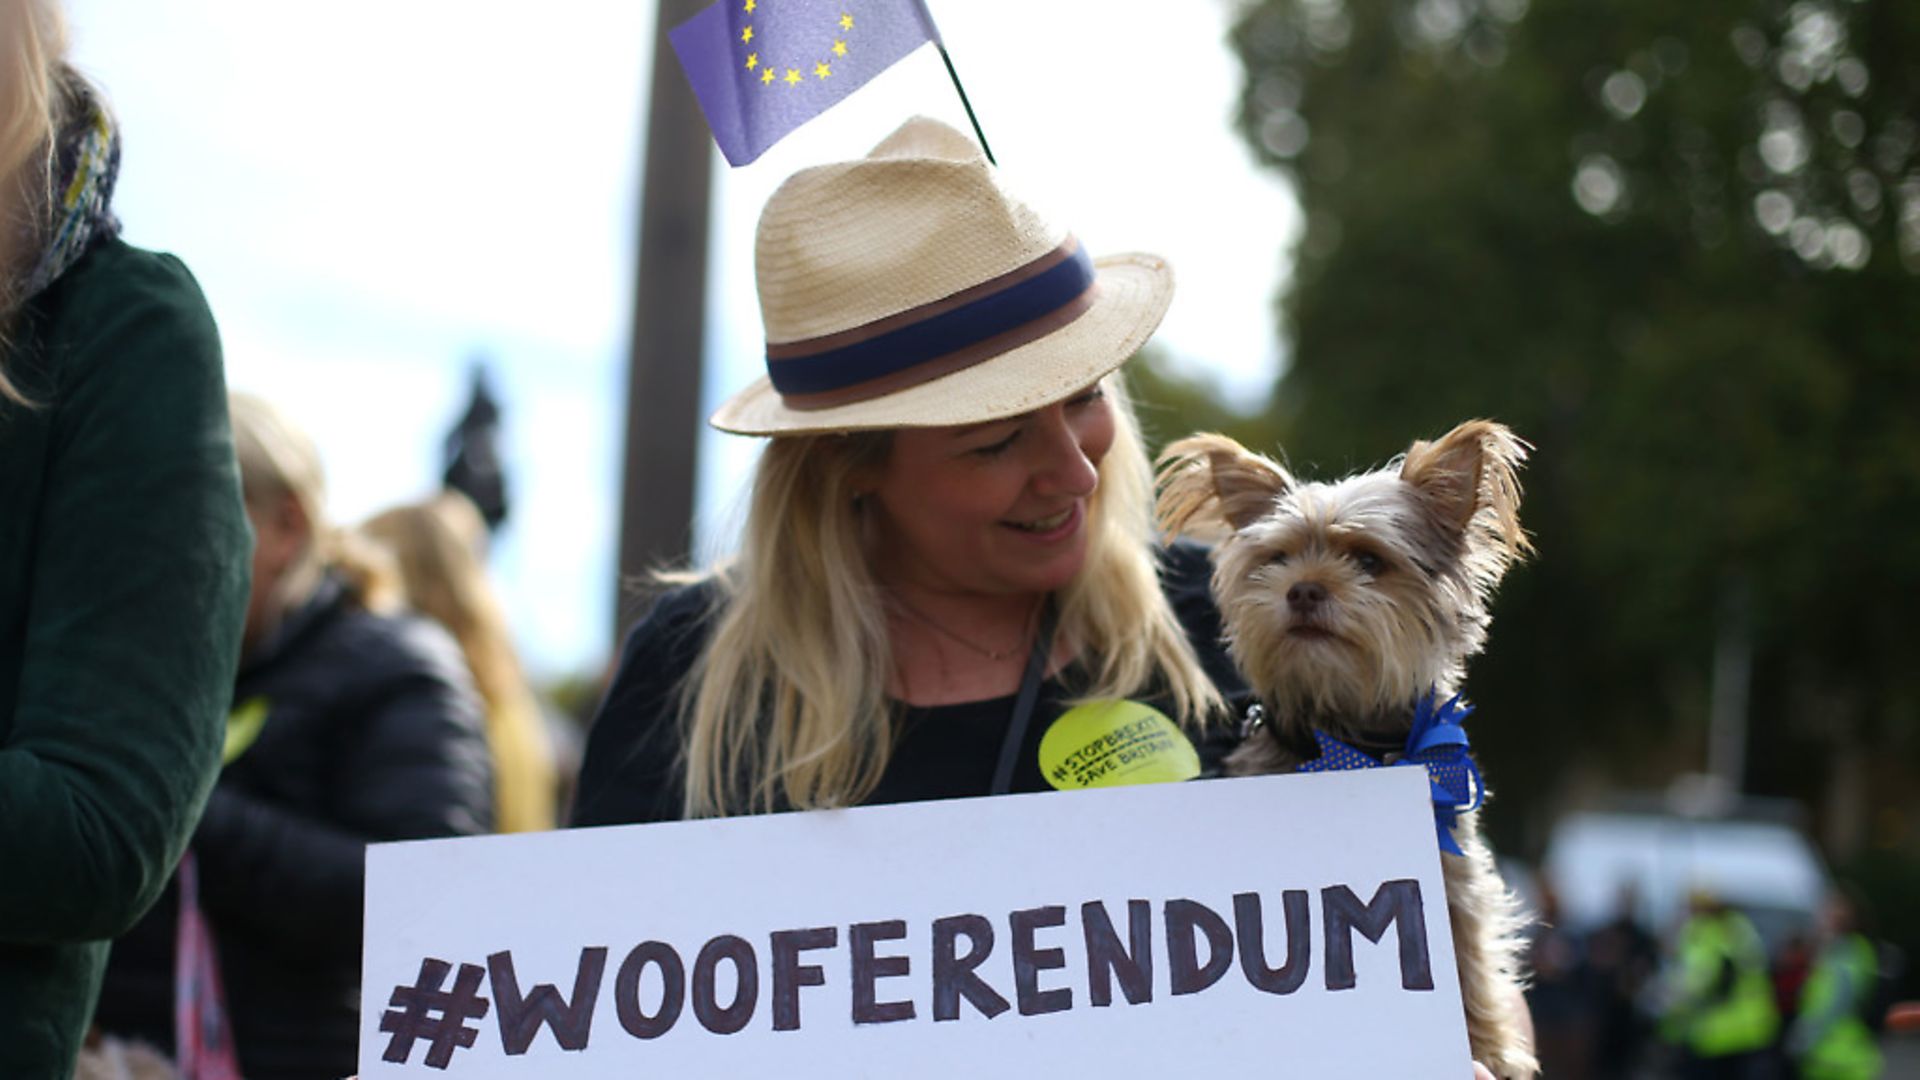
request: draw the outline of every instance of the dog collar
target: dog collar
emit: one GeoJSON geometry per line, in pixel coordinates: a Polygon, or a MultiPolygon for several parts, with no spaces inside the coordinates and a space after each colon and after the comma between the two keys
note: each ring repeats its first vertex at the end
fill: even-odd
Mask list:
{"type": "MultiPolygon", "coordinates": [[[[1389,767],[1376,758],[1315,728],[1312,733],[1320,751],[1319,757],[1299,764],[1297,772],[1323,772],[1419,765],[1427,771],[1434,808],[1439,845],[1443,851],[1455,855],[1464,854],[1451,833],[1461,813],[1478,809],[1485,799],[1484,781],[1469,752],[1469,741],[1462,722],[1475,710],[1457,694],[1440,704],[1436,691],[1428,694],[1417,704],[1404,754],[1389,767]]],[[[1265,710],[1256,703],[1250,708],[1243,733],[1264,724],[1265,710]]]]}

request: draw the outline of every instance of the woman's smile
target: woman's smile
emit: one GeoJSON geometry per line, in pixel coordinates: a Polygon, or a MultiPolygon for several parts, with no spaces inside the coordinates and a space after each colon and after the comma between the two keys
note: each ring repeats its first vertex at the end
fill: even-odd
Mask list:
{"type": "Polygon", "coordinates": [[[1013,530],[1025,539],[1046,544],[1052,544],[1072,537],[1078,530],[1084,518],[1083,502],[1078,501],[1055,513],[1038,519],[1002,521],[1002,525],[1013,530]]]}

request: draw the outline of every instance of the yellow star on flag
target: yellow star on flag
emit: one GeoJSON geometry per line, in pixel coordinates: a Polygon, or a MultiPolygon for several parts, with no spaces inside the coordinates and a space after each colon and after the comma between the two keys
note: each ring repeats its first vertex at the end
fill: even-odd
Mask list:
{"type": "Polygon", "coordinates": [[[747,69],[751,70],[757,67],[758,64],[757,53],[748,54],[745,65],[747,69]]]}
{"type": "Polygon", "coordinates": [[[854,25],[854,18],[849,14],[843,13],[839,21],[840,27],[844,30],[851,30],[854,25]]]}
{"type": "Polygon", "coordinates": [[[832,75],[830,66],[826,62],[821,62],[816,64],[814,72],[819,79],[824,80],[832,75]]]}
{"type": "Polygon", "coordinates": [[[832,48],[833,53],[839,57],[846,57],[848,50],[845,41],[840,40],[836,40],[832,48]]]}
{"type": "Polygon", "coordinates": [[[804,79],[798,70],[789,68],[787,71],[784,80],[788,85],[799,85],[804,79]]]}
{"type": "Polygon", "coordinates": [[[776,75],[771,67],[766,67],[761,69],[761,73],[760,80],[764,85],[773,83],[776,79],[776,75]]]}
{"type": "Polygon", "coordinates": [[[756,0],[745,0],[744,9],[745,12],[751,14],[756,10],[757,6],[756,0]]]}
{"type": "Polygon", "coordinates": [[[742,32],[741,39],[743,43],[750,43],[753,39],[754,33],[753,28],[749,25],[744,28],[742,32]]]}

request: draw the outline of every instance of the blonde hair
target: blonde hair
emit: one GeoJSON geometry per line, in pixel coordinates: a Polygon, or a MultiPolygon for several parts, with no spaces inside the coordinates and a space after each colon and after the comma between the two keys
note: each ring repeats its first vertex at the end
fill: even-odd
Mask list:
{"type": "MultiPolygon", "coordinates": [[[[730,564],[708,575],[719,585],[714,631],[682,688],[687,816],[718,816],[786,807],[811,809],[855,805],[876,787],[889,761],[894,733],[886,687],[892,659],[880,587],[869,571],[853,489],[855,475],[885,459],[891,440],[886,432],[774,437],[759,463],[740,552],[730,564]]],[[[1135,696],[1160,680],[1183,723],[1196,727],[1223,711],[1224,703],[1201,667],[1160,586],[1151,521],[1152,469],[1120,374],[1104,380],[1115,421],[1115,440],[1099,467],[1099,485],[1089,504],[1090,533],[1085,565],[1059,597],[1059,628],[1088,664],[1085,700],[1135,696]]]]}
{"type": "Polygon", "coordinates": [[[4,212],[0,214],[0,400],[29,406],[33,403],[6,375],[5,359],[12,346],[11,325],[21,299],[19,293],[27,267],[18,264],[35,254],[18,246],[24,236],[28,250],[36,247],[49,222],[42,220],[49,205],[54,137],[68,94],[66,82],[79,77],[66,66],[68,39],[66,22],[59,0],[23,0],[15,10],[16,26],[10,28],[15,43],[10,56],[0,58],[0,99],[11,107],[0,119],[0,197],[4,197],[4,212]]]}
{"type": "Polygon", "coordinates": [[[486,525],[472,502],[460,493],[448,492],[424,501],[391,508],[368,520],[360,530],[393,554],[409,605],[446,628],[458,642],[486,708],[486,735],[494,765],[497,827],[504,832],[544,830],[555,826],[557,784],[553,752],[542,726],[541,715],[511,641],[504,612],[487,577],[482,555],[487,541],[486,525]]]}
{"type": "Polygon", "coordinates": [[[319,453],[311,438],[270,402],[250,394],[236,392],[229,395],[229,408],[244,500],[251,509],[264,510],[281,498],[293,498],[309,524],[309,541],[277,583],[269,607],[275,620],[310,597],[329,569],[340,575],[353,601],[370,610],[383,611],[398,608],[400,594],[390,558],[363,539],[330,527],[327,521],[325,478],[319,453]]]}

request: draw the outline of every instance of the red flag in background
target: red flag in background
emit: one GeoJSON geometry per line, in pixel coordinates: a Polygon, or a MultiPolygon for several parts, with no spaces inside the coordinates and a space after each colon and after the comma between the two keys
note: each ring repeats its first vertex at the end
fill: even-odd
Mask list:
{"type": "Polygon", "coordinates": [[[198,903],[197,866],[191,850],[183,857],[178,874],[180,906],[176,935],[175,974],[175,1042],[177,1066],[182,1080],[241,1080],[229,1022],[214,943],[198,903]]]}

